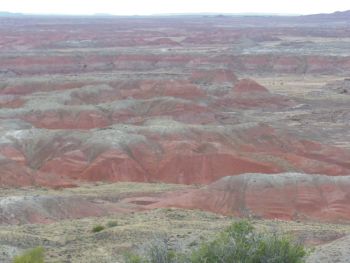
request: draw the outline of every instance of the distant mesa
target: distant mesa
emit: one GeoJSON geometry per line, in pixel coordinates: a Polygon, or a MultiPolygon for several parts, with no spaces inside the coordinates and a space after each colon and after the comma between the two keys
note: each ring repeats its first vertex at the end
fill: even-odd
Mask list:
{"type": "Polygon", "coordinates": [[[147,45],[162,46],[181,46],[181,44],[169,38],[157,38],[157,39],[147,42],[147,45]]]}
{"type": "Polygon", "coordinates": [[[20,13],[14,13],[10,12],[0,11],[0,17],[7,17],[16,16],[20,16],[24,14],[20,13]]]}
{"type": "Polygon", "coordinates": [[[220,68],[222,69],[201,69],[193,71],[191,75],[190,80],[197,83],[207,84],[211,84],[215,83],[217,84],[230,83],[234,83],[238,81],[238,79],[234,72],[232,70],[226,69],[220,68]]]}
{"type": "Polygon", "coordinates": [[[97,13],[93,14],[93,16],[102,17],[113,17],[114,15],[113,14],[105,13],[97,13]]]}
{"type": "Polygon", "coordinates": [[[345,20],[350,19],[350,10],[346,10],[348,11],[338,11],[333,13],[321,14],[315,14],[303,16],[304,18],[321,19],[339,20],[345,20]]]}
{"type": "Polygon", "coordinates": [[[255,81],[251,79],[243,79],[236,83],[236,84],[233,89],[234,92],[243,93],[248,92],[246,93],[256,92],[269,93],[268,89],[263,86],[259,84],[255,81]]]}

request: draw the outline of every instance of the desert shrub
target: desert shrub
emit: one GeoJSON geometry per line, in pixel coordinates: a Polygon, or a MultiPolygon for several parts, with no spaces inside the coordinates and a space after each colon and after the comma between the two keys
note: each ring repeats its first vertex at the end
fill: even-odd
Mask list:
{"type": "Polygon", "coordinates": [[[305,261],[303,259],[306,254],[305,250],[303,246],[284,236],[280,236],[276,233],[272,234],[265,234],[257,233],[249,222],[245,221],[241,221],[233,224],[222,233],[214,241],[204,244],[197,250],[192,253],[190,262],[195,263],[203,262],[210,263],[223,262],[260,263],[278,263],[282,262],[289,263],[300,263],[305,261]]]}
{"type": "Polygon", "coordinates": [[[243,259],[247,259],[251,257],[254,244],[256,243],[252,234],[253,232],[253,226],[245,221],[241,221],[230,226],[225,231],[220,234],[218,238],[211,242],[202,244],[200,248],[192,253],[191,258],[191,262],[205,262],[209,263],[216,262],[246,262],[244,261],[237,261],[243,259]]]}
{"type": "Polygon", "coordinates": [[[145,262],[143,258],[141,256],[128,252],[130,253],[126,253],[124,256],[125,263],[141,263],[145,262]]]}
{"type": "Polygon", "coordinates": [[[30,250],[26,251],[21,255],[15,257],[13,261],[13,263],[44,263],[44,249],[41,247],[37,247],[30,250]]]}
{"type": "Polygon", "coordinates": [[[150,247],[148,251],[149,258],[150,262],[155,263],[170,263],[175,262],[176,253],[172,250],[169,247],[166,240],[164,239],[160,239],[160,238],[156,240],[158,241],[153,242],[150,247]]]}
{"type": "Polygon", "coordinates": [[[262,237],[259,249],[256,254],[256,258],[254,262],[268,262],[275,263],[279,262],[296,263],[300,263],[304,262],[303,258],[306,256],[306,252],[303,246],[294,242],[294,241],[287,237],[283,236],[281,237],[276,234],[274,234],[267,237],[262,237]]]}
{"type": "Polygon", "coordinates": [[[180,253],[176,253],[168,248],[165,242],[157,242],[148,249],[143,257],[135,254],[130,254],[127,263],[227,263],[233,262],[238,263],[302,263],[306,254],[304,247],[296,243],[288,237],[280,236],[276,233],[270,234],[264,234],[256,232],[252,224],[247,221],[240,221],[229,226],[226,230],[219,234],[217,238],[212,241],[204,243],[197,249],[185,255],[180,253]]]}
{"type": "Polygon", "coordinates": [[[180,262],[180,257],[183,256],[179,253],[177,253],[171,249],[168,245],[167,241],[165,238],[157,237],[147,246],[146,252],[144,256],[143,257],[139,255],[131,253],[126,254],[125,257],[125,262],[128,263],[175,263],[180,262]]]}
{"type": "Polygon", "coordinates": [[[105,227],[101,225],[96,225],[98,226],[94,226],[92,230],[92,232],[96,233],[101,231],[105,229],[105,227]]]}
{"type": "Polygon", "coordinates": [[[107,223],[107,227],[111,228],[114,227],[118,226],[118,222],[116,221],[110,221],[107,223]]]}

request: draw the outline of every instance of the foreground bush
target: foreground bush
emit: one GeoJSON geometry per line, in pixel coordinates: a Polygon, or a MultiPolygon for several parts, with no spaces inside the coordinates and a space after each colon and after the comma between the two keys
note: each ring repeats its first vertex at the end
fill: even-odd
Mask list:
{"type": "Polygon", "coordinates": [[[95,233],[103,231],[105,228],[105,227],[101,225],[96,225],[98,226],[94,226],[92,230],[93,233],[95,233]]]}
{"type": "Polygon", "coordinates": [[[251,224],[245,221],[241,221],[232,225],[217,238],[213,241],[202,245],[199,249],[192,254],[189,262],[198,263],[202,262],[211,263],[221,262],[262,263],[299,263],[304,262],[303,258],[306,254],[304,247],[283,236],[279,236],[276,234],[261,234],[256,232],[251,224]]]}
{"type": "Polygon", "coordinates": [[[112,228],[118,226],[118,222],[116,221],[110,221],[107,223],[107,227],[112,228]]]}
{"type": "Polygon", "coordinates": [[[306,253],[304,247],[283,236],[279,236],[276,234],[265,234],[257,233],[249,222],[245,221],[232,224],[214,240],[210,242],[202,244],[199,249],[195,250],[187,255],[173,252],[168,248],[166,243],[157,243],[151,246],[147,251],[145,256],[130,254],[126,256],[126,263],[302,263],[306,253]]]}
{"type": "Polygon", "coordinates": [[[175,251],[171,250],[167,243],[167,240],[164,238],[155,238],[150,244],[147,249],[147,257],[143,257],[139,255],[131,253],[129,253],[125,255],[125,259],[127,263],[160,263],[181,262],[178,257],[182,257],[184,256],[179,253],[175,253],[175,251]]]}
{"type": "Polygon", "coordinates": [[[13,263],[44,263],[44,250],[42,247],[38,247],[33,249],[32,249],[25,252],[21,255],[14,258],[13,263]]]}

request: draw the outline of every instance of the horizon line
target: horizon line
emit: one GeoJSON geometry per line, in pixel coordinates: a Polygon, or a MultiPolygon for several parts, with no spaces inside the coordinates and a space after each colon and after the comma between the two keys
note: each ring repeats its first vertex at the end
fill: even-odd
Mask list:
{"type": "Polygon", "coordinates": [[[304,14],[300,13],[289,13],[267,12],[239,12],[235,13],[215,12],[192,12],[170,13],[164,13],[142,14],[126,14],[100,13],[90,13],[86,14],[72,13],[38,13],[20,12],[16,12],[6,11],[0,10],[0,17],[6,17],[27,16],[60,17],[123,17],[165,17],[188,16],[216,16],[239,17],[301,17],[305,16],[326,15],[331,15],[341,13],[350,13],[350,8],[349,10],[345,10],[329,12],[313,13],[304,14]]]}
{"type": "Polygon", "coordinates": [[[143,14],[118,14],[102,13],[84,14],[74,13],[76,14],[66,13],[36,13],[18,12],[14,12],[4,11],[0,10],[0,15],[19,16],[68,16],[72,17],[77,16],[86,16],[90,17],[95,16],[118,17],[139,17],[176,16],[235,16],[283,16],[294,17],[298,16],[319,15],[328,14],[332,14],[340,12],[348,12],[346,11],[338,11],[327,13],[313,13],[307,14],[293,13],[259,12],[241,12],[235,13],[213,12],[194,12],[172,13],[165,13],[143,14]]]}

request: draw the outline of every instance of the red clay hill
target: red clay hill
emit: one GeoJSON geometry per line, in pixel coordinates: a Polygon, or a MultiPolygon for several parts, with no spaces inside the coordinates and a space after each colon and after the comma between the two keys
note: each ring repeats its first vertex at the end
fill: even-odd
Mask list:
{"type": "MultiPolygon", "coordinates": [[[[79,186],[83,182],[112,182],[127,181],[210,185],[200,191],[191,193],[187,203],[180,198],[166,201],[177,206],[203,209],[226,214],[295,219],[318,219],[323,216],[331,221],[339,219],[348,220],[350,153],[347,121],[349,109],[347,76],[350,71],[350,54],[347,43],[350,33],[345,21],[337,19],[335,23],[316,17],[192,17],[86,18],[72,17],[66,18],[30,17],[0,17],[0,187],[7,188],[30,186],[41,186],[54,188],[79,186]],[[322,79],[332,79],[322,92],[318,91],[319,96],[309,96],[322,79]],[[297,85],[284,86],[283,79],[305,81],[305,92],[297,85]]],[[[119,211],[119,205],[109,204],[99,208],[87,201],[78,199],[73,202],[85,204],[93,213],[76,212],[76,217],[107,214],[107,207],[119,211]]],[[[68,205],[67,199],[61,199],[53,206],[68,205]]],[[[54,221],[55,213],[48,214],[48,222],[54,221]]],[[[76,210],[67,207],[69,213],[76,210]]]]}
{"type": "MultiPolygon", "coordinates": [[[[23,107],[3,111],[2,118],[8,121],[17,120],[19,127],[8,127],[3,130],[0,151],[2,158],[1,166],[6,175],[1,177],[1,186],[48,185],[70,185],[75,181],[115,181],[162,182],[186,184],[207,184],[227,175],[236,175],[246,173],[274,173],[296,171],[315,174],[338,175],[346,175],[350,173],[350,151],[295,137],[283,131],[257,121],[243,122],[241,117],[229,117],[229,113],[239,116],[248,111],[284,111],[294,106],[295,102],[283,96],[271,94],[268,89],[250,79],[237,80],[231,72],[224,71],[227,78],[221,92],[214,94],[189,80],[164,80],[160,81],[148,80],[127,83],[111,83],[96,87],[95,92],[92,86],[73,88],[61,92],[35,93],[25,96],[26,103],[23,107]]],[[[207,75],[206,85],[214,85],[222,76],[222,71],[215,70],[207,75]]],[[[218,91],[221,86],[214,86],[218,91]]]]}
{"type": "Polygon", "coordinates": [[[348,222],[350,219],[350,214],[349,177],[330,177],[318,175],[312,175],[289,173],[270,175],[256,174],[247,174],[236,176],[229,176],[221,179],[205,188],[198,190],[193,190],[176,198],[172,197],[150,205],[153,207],[177,207],[195,209],[200,209],[237,217],[264,218],[290,220],[314,220],[326,222],[348,222]]]}

